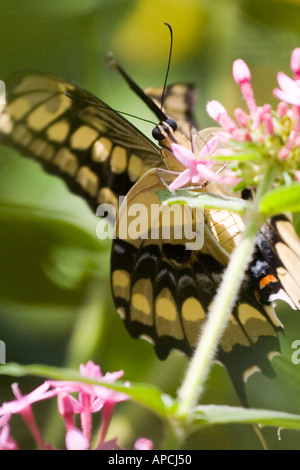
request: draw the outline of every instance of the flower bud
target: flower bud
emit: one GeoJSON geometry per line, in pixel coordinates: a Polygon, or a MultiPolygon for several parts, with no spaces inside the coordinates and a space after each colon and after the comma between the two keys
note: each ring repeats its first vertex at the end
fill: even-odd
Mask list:
{"type": "Polygon", "coordinates": [[[251,74],[249,69],[246,63],[241,59],[238,59],[234,61],[233,66],[232,73],[233,71],[233,77],[236,83],[240,85],[246,82],[250,82],[251,78],[251,74]]]}
{"type": "Polygon", "coordinates": [[[225,114],[227,115],[227,112],[223,105],[219,102],[215,100],[208,102],[206,108],[207,112],[211,118],[215,120],[217,122],[219,122],[220,117],[225,114]]]}
{"type": "Polygon", "coordinates": [[[291,65],[290,63],[291,69],[295,75],[294,79],[299,79],[300,77],[300,48],[295,48],[292,53],[291,58],[291,65]]]}

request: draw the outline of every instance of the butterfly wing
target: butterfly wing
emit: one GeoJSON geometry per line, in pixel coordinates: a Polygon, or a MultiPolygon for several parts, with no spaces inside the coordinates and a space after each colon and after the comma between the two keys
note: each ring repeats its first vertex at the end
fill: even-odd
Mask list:
{"type": "MultiPolygon", "coordinates": [[[[197,94],[193,84],[179,83],[177,84],[170,85],[165,88],[163,108],[164,113],[169,117],[175,120],[177,124],[177,129],[189,139],[190,139],[190,127],[192,126],[197,129],[200,129],[193,111],[197,100],[197,94]]],[[[145,93],[155,101],[161,107],[162,99],[163,89],[159,87],[152,87],[145,90],[145,93]]]]}
{"type": "Polygon", "coordinates": [[[100,100],[81,88],[65,80],[51,75],[33,73],[19,75],[6,83],[7,91],[7,105],[3,107],[0,117],[0,138],[3,143],[40,162],[46,171],[61,177],[73,192],[83,197],[95,212],[99,204],[107,202],[117,204],[118,195],[125,195],[135,182],[150,168],[161,165],[160,149],[123,117],[100,100]]]}
{"type": "MultiPolygon", "coordinates": [[[[184,219],[195,225],[195,219],[186,219],[179,211],[179,219],[170,219],[169,214],[164,219],[164,214],[171,206],[161,206],[161,217],[152,217],[152,206],[159,203],[156,193],[164,188],[156,169],[147,173],[129,192],[121,207],[116,232],[118,236],[113,243],[111,261],[111,283],[116,306],[130,334],[134,337],[148,338],[153,344],[159,358],[165,359],[172,350],[180,350],[191,356],[195,347],[208,311],[220,282],[231,251],[238,240],[243,224],[238,215],[225,211],[205,211],[204,233],[204,245],[201,249],[187,250],[185,245],[190,242],[182,233],[182,237],[175,239],[172,233],[164,239],[161,235],[153,237],[159,225],[161,231],[164,225],[184,226],[184,219]],[[140,207],[146,203],[147,209],[144,216],[139,218],[139,236],[135,238],[133,229],[137,226],[132,217],[134,207],[140,207]]],[[[296,280],[288,285],[284,274],[280,279],[279,274],[284,272],[291,276],[291,264],[279,257],[275,247],[279,243],[285,246],[285,250],[292,250],[284,240],[283,228],[277,223],[284,222],[290,240],[294,240],[293,263],[300,261],[300,242],[290,222],[286,217],[282,216],[265,224],[259,234],[257,246],[248,270],[245,275],[237,301],[230,315],[229,320],[218,349],[217,358],[227,369],[243,405],[247,404],[244,384],[250,375],[259,369],[270,378],[275,376],[270,360],[279,350],[278,332],[283,328],[270,302],[283,297],[295,307],[299,309],[299,284],[297,288],[298,298],[294,296],[296,280]],[[272,246],[272,256],[266,249],[267,244],[272,246]]],[[[163,178],[169,185],[175,176],[163,173],[163,178]]]]}

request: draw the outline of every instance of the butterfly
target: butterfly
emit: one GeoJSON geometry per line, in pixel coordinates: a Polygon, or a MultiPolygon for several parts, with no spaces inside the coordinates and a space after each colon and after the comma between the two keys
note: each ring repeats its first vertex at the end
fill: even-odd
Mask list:
{"type": "MultiPolygon", "coordinates": [[[[87,91],[68,81],[48,74],[29,73],[18,75],[6,82],[7,102],[0,113],[0,142],[27,156],[39,161],[46,171],[63,179],[72,192],[82,197],[95,213],[99,205],[109,203],[118,209],[118,197],[126,196],[118,217],[116,234],[119,230],[125,206],[128,210],[141,203],[150,209],[153,204],[160,204],[157,194],[176,177],[168,170],[179,171],[183,169],[173,156],[170,144],[174,141],[190,148],[190,124],[196,125],[192,110],[197,97],[192,85],[178,84],[166,87],[162,110],[159,105],[162,99],[162,89],[148,89],[145,95],[151,108],[163,122],[157,126],[155,133],[160,145],[154,143],[117,112],[87,91]],[[178,122],[177,130],[174,120],[178,122]]],[[[129,333],[136,338],[141,337],[149,339],[154,345],[155,352],[160,359],[165,359],[173,349],[191,356],[226,266],[243,228],[243,219],[237,214],[222,210],[204,210],[204,246],[200,249],[186,250],[187,238],[163,237],[132,237],[128,233],[113,240],[111,255],[111,284],[114,301],[129,333]]],[[[279,215],[267,221],[258,234],[254,253],[244,277],[237,301],[230,315],[227,327],[221,339],[216,357],[226,368],[243,404],[247,404],[245,381],[256,369],[271,377],[275,375],[270,360],[279,350],[278,332],[282,330],[282,325],[275,313],[273,305],[277,299],[283,299],[295,309],[300,309],[300,283],[299,278],[300,242],[288,215],[279,215]]],[[[199,190],[224,194],[227,188],[209,182],[199,190]]],[[[162,212],[152,223],[158,231],[162,229],[164,217],[162,212]]],[[[204,145],[209,133],[201,137],[199,145],[204,145]]],[[[192,213],[190,221],[195,223],[192,213]]]]}

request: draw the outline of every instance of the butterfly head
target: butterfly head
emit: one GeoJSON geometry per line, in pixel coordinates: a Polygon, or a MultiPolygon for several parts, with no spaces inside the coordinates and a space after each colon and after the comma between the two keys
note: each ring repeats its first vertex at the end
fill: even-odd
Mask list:
{"type": "Polygon", "coordinates": [[[167,118],[167,119],[159,124],[153,129],[152,134],[153,138],[159,142],[161,142],[165,139],[169,137],[172,140],[177,141],[173,138],[173,134],[177,129],[177,125],[176,121],[170,118],[167,118]]]}
{"type": "Polygon", "coordinates": [[[168,169],[172,171],[182,171],[185,169],[181,163],[173,156],[171,145],[173,143],[179,144],[186,147],[190,149],[191,143],[181,132],[177,130],[177,125],[176,121],[170,118],[168,118],[159,124],[153,129],[152,134],[153,138],[157,140],[162,149],[162,153],[161,151],[163,161],[168,169]]]}

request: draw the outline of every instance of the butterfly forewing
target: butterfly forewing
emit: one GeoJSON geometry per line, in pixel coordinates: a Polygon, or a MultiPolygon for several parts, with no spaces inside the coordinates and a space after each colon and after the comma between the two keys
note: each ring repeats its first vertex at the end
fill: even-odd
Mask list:
{"type": "Polygon", "coordinates": [[[120,115],[91,94],[67,81],[53,76],[40,74],[22,74],[7,83],[7,105],[0,116],[0,135],[3,142],[28,156],[39,160],[47,171],[61,177],[75,194],[81,195],[95,211],[98,205],[105,202],[117,204],[117,196],[126,194],[133,184],[150,168],[161,165],[160,151],[157,146],[120,115]]]}

